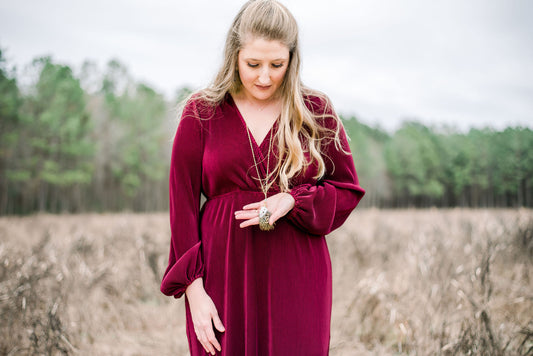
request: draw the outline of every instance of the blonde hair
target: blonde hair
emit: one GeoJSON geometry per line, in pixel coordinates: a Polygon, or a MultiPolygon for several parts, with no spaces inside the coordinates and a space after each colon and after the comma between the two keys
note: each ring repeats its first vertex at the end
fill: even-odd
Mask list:
{"type": "Polygon", "coordinates": [[[338,150],[347,153],[341,146],[339,134],[342,125],[329,106],[329,100],[324,94],[311,90],[303,85],[300,78],[300,55],[298,37],[298,27],[295,19],[285,6],[274,0],[251,0],[244,4],[235,18],[228,32],[225,45],[223,64],[211,85],[194,95],[215,107],[224,100],[227,93],[236,94],[243,88],[238,72],[238,55],[247,38],[253,37],[279,41],[289,48],[290,60],[284,79],[278,90],[281,98],[281,113],[275,137],[278,149],[278,160],[275,168],[268,177],[269,187],[279,179],[279,187],[282,192],[290,189],[289,179],[316,162],[317,172],[315,179],[321,179],[326,172],[323,154],[324,139],[333,139],[338,150]],[[306,102],[312,106],[310,96],[318,97],[323,104],[316,113],[306,106],[306,102]],[[328,128],[318,122],[331,117],[336,123],[333,129],[328,128]],[[306,159],[304,152],[309,152],[310,160],[306,159]]]}

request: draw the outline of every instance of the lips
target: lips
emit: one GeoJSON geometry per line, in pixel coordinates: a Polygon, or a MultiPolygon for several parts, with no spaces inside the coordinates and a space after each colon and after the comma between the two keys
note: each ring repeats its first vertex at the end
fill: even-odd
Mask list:
{"type": "Polygon", "coordinates": [[[271,85],[265,86],[257,85],[257,84],[255,85],[258,89],[263,90],[267,90],[271,88],[271,85]]]}

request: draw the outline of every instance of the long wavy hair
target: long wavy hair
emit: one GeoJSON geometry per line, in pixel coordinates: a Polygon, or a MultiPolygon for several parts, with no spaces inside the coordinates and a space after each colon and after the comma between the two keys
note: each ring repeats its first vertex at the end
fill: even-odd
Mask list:
{"type": "Polygon", "coordinates": [[[279,41],[289,48],[290,58],[286,73],[278,93],[281,99],[281,112],[275,138],[277,149],[277,163],[273,171],[269,173],[268,187],[277,181],[281,192],[290,190],[290,179],[312,164],[317,164],[317,173],[314,179],[320,179],[326,172],[323,154],[323,141],[333,139],[337,149],[346,153],[340,142],[339,133],[342,125],[334,113],[326,96],[303,85],[300,78],[300,69],[301,63],[298,36],[298,27],[295,19],[285,6],[275,0],[252,0],[245,3],[236,16],[228,32],[225,44],[223,63],[211,86],[192,94],[214,107],[223,101],[227,93],[236,94],[243,88],[238,72],[238,55],[247,38],[253,37],[279,41]],[[319,97],[323,105],[316,113],[306,106],[306,101],[310,100],[310,96],[319,97]],[[322,123],[327,118],[335,119],[336,124],[334,129],[326,128],[322,123]],[[309,159],[305,158],[308,151],[309,159]]]}

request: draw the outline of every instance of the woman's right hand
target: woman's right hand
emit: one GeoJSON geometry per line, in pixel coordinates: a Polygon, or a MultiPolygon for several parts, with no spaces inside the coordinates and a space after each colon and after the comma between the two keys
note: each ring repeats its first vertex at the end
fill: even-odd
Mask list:
{"type": "Polygon", "coordinates": [[[215,306],[212,300],[205,291],[202,278],[198,278],[191,283],[185,291],[189,304],[195,332],[199,341],[207,352],[215,356],[215,347],[218,351],[222,351],[220,345],[214,334],[213,325],[215,326],[218,331],[222,332],[226,331],[219,317],[215,306]]]}

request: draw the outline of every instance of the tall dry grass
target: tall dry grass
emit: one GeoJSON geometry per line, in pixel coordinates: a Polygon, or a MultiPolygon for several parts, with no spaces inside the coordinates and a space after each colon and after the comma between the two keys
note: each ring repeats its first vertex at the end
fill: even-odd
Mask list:
{"type": "Polygon", "coordinates": [[[529,210],[459,210],[389,211],[370,210],[358,212],[330,241],[335,273],[332,355],[372,354],[461,355],[533,355],[533,290],[530,278],[533,268],[533,239],[530,232],[533,227],[533,213],[529,210]]]}
{"type": "MultiPolygon", "coordinates": [[[[533,355],[533,211],[529,210],[358,210],[345,225],[328,238],[334,270],[334,299],[330,355],[533,355]]],[[[111,215],[93,215],[10,217],[0,218],[0,355],[62,354],[135,355],[187,355],[183,301],[162,296],[158,290],[160,278],[167,261],[169,232],[167,214],[115,214],[111,215]]]]}

